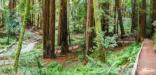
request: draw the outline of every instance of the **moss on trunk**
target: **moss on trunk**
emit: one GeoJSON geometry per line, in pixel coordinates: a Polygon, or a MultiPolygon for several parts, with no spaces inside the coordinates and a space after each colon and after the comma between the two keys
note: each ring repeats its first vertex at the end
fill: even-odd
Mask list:
{"type": "Polygon", "coordinates": [[[19,41],[17,50],[15,59],[14,68],[15,71],[18,72],[18,67],[20,54],[22,46],[24,35],[27,22],[27,17],[29,14],[29,8],[30,10],[29,6],[30,0],[26,0],[26,5],[24,19],[22,25],[23,25],[21,31],[19,41]]]}

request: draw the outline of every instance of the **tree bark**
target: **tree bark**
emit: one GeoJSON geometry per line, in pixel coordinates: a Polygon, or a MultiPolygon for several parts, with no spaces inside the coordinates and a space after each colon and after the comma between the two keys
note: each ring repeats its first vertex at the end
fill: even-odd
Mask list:
{"type": "Polygon", "coordinates": [[[138,21],[137,17],[137,13],[136,10],[137,12],[136,4],[136,0],[132,0],[132,22],[131,31],[133,34],[136,29],[137,31],[137,22],[138,24],[137,19],[138,21]]]}
{"type": "Polygon", "coordinates": [[[49,19],[49,11],[50,7],[49,9],[50,1],[51,0],[46,0],[44,1],[43,10],[43,24],[44,22],[43,29],[43,50],[44,48],[43,54],[43,58],[50,58],[49,53],[50,46],[49,37],[49,22],[50,24],[49,19]]]}
{"type": "Polygon", "coordinates": [[[140,39],[138,40],[143,41],[146,34],[146,0],[142,0],[142,4],[141,7],[142,5],[141,9],[139,13],[140,13],[140,17],[139,21],[140,23],[139,27],[140,29],[140,33],[139,31],[140,35],[139,34],[140,38],[140,39]]]}
{"type": "Polygon", "coordinates": [[[50,7],[50,19],[49,23],[50,21],[49,25],[50,23],[49,27],[50,29],[49,28],[50,34],[49,32],[50,44],[50,48],[49,52],[48,52],[51,57],[54,58],[56,57],[55,52],[55,0],[50,0],[50,4],[51,2],[50,7]]]}
{"type": "Polygon", "coordinates": [[[44,22],[43,30],[44,34],[43,37],[43,49],[44,49],[43,53],[43,57],[46,58],[55,58],[56,57],[55,52],[55,0],[45,0],[43,6],[43,24],[44,22]]]}
{"type": "Polygon", "coordinates": [[[93,10],[94,12],[93,5],[93,0],[87,0],[87,14],[86,27],[86,47],[85,51],[84,55],[85,53],[84,60],[87,60],[88,51],[93,47],[93,33],[94,21],[94,17],[93,19],[94,15],[93,17],[94,13],[93,10]]]}
{"type": "Polygon", "coordinates": [[[14,9],[16,6],[16,0],[9,0],[9,9],[14,9]]]}
{"type": "Polygon", "coordinates": [[[68,31],[67,18],[67,0],[59,0],[61,1],[60,4],[60,8],[61,6],[60,11],[59,21],[58,30],[58,45],[61,46],[61,51],[62,49],[61,53],[66,55],[67,54],[69,50],[68,49],[68,31]]]}

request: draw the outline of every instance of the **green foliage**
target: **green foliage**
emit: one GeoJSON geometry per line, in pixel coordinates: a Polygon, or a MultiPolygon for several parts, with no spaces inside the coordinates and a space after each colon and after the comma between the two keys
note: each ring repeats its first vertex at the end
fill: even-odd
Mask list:
{"type": "Polygon", "coordinates": [[[93,54],[93,58],[94,57],[101,60],[103,62],[105,62],[106,52],[107,49],[111,49],[116,47],[117,45],[117,35],[109,36],[105,36],[105,33],[101,32],[102,33],[98,33],[96,34],[96,38],[94,42],[96,43],[96,42],[100,43],[102,48],[99,50],[98,46],[95,46],[92,50],[93,54]],[[94,54],[95,54],[95,55],[94,56],[94,54]]]}
{"type": "Polygon", "coordinates": [[[9,74],[12,70],[12,68],[8,66],[4,65],[5,66],[2,66],[0,70],[4,73],[7,74],[9,74]]]}
{"type": "Polygon", "coordinates": [[[92,57],[88,57],[89,59],[89,63],[86,65],[84,65],[80,63],[71,68],[67,69],[63,69],[61,65],[59,63],[53,62],[55,63],[50,63],[47,67],[46,66],[44,70],[46,73],[46,75],[52,75],[50,74],[61,75],[120,75],[120,71],[124,69],[121,69],[124,67],[125,70],[123,71],[124,73],[124,75],[128,75],[131,71],[136,58],[136,56],[139,50],[140,45],[136,44],[133,44],[131,45],[123,50],[124,51],[119,52],[115,52],[109,51],[107,53],[107,59],[106,63],[101,63],[99,60],[91,58],[92,57]]]}
{"type": "Polygon", "coordinates": [[[60,71],[62,70],[62,65],[56,62],[54,62],[49,64],[48,64],[47,68],[45,70],[45,74],[48,75],[54,74],[55,75],[60,75],[60,71]]]}
{"type": "Polygon", "coordinates": [[[85,20],[86,14],[86,10],[85,6],[86,8],[86,4],[85,0],[74,0],[70,1],[70,7],[69,11],[70,10],[69,15],[70,17],[69,18],[70,22],[69,20],[69,24],[71,31],[70,29],[71,32],[80,33],[84,32],[85,28],[84,30],[85,26],[85,20]]]}
{"type": "MultiPolygon", "coordinates": [[[[102,75],[119,75],[121,70],[125,69],[124,71],[124,75],[129,75],[126,73],[130,73],[134,64],[136,57],[139,51],[140,45],[139,45],[135,43],[136,44],[133,44],[131,45],[119,52],[118,50],[118,52],[109,50],[106,52],[106,59],[105,63],[102,63],[107,66],[104,66],[105,70],[103,72],[105,73],[102,75]]],[[[95,58],[94,60],[94,62],[97,61],[99,60],[95,60],[96,59],[98,59],[98,56],[102,53],[97,53],[99,52],[95,50],[91,56],[94,58],[95,58]]]]}
{"type": "Polygon", "coordinates": [[[153,40],[154,42],[154,48],[156,52],[156,32],[155,34],[156,28],[156,21],[155,21],[151,24],[153,24],[154,30],[153,40]]]}
{"type": "Polygon", "coordinates": [[[43,75],[39,73],[42,72],[42,67],[44,63],[41,62],[41,58],[39,57],[42,57],[42,50],[41,52],[42,48],[41,44],[38,44],[32,51],[21,54],[19,64],[19,71],[21,74],[36,75],[43,75]]]}
{"type": "Polygon", "coordinates": [[[152,23],[154,27],[154,30],[156,30],[156,21],[155,21],[152,23]]]}
{"type": "Polygon", "coordinates": [[[6,6],[9,3],[8,0],[5,2],[4,3],[2,11],[1,9],[3,16],[4,23],[5,29],[5,31],[8,35],[7,45],[8,44],[10,43],[10,38],[11,34],[19,33],[20,27],[21,24],[19,23],[21,23],[17,13],[15,10],[16,9],[10,9],[8,8],[10,7],[6,6]],[[5,4],[6,2],[6,5],[5,4]]]}
{"type": "MultiPolygon", "coordinates": [[[[6,45],[7,39],[7,37],[1,37],[0,40],[0,45],[6,45]]],[[[13,38],[12,37],[10,41],[12,42],[15,42],[15,39],[13,38]]]]}
{"type": "Polygon", "coordinates": [[[18,69],[19,58],[21,50],[24,37],[25,29],[26,29],[27,19],[28,21],[27,16],[29,15],[29,11],[30,7],[29,6],[30,0],[26,0],[26,6],[24,15],[24,19],[22,23],[22,25],[23,25],[21,30],[19,39],[18,46],[15,58],[14,69],[17,73],[18,69]]]}
{"type": "Polygon", "coordinates": [[[147,14],[146,21],[146,35],[147,37],[151,36],[151,32],[152,30],[151,31],[152,27],[151,25],[152,25],[151,21],[151,17],[148,15],[147,14]]]}
{"type": "Polygon", "coordinates": [[[2,10],[4,17],[5,22],[4,20],[5,27],[5,31],[10,34],[11,33],[19,32],[21,23],[20,19],[18,15],[15,11],[16,10],[11,10],[7,7],[4,7],[4,8],[3,12],[2,10]]]}
{"type": "Polygon", "coordinates": [[[10,38],[10,43],[8,44],[7,45],[8,37],[0,37],[0,49],[3,49],[12,44],[16,42],[16,39],[13,37],[10,38]]]}
{"type": "Polygon", "coordinates": [[[112,36],[106,36],[104,39],[103,44],[104,48],[108,49],[109,48],[115,48],[117,45],[117,35],[116,34],[112,36]]]}
{"type": "Polygon", "coordinates": [[[96,37],[95,41],[98,40],[99,40],[99,43],[100,41],[102,45],[103,47],[103,48],[107,49],[116,47],[117,45],[117,40],[118,36],[115,34],[111,36],[105,36],[105,34],[106,33],[102,32],[97,34],[97,39],[96,37]]]}
{"type": "Polygon", "coordinates": [[[20,28],[19,25],[20,27],[20,19],[18,18],[16,13],[14,12],[10,12],[6,10],[5,15],[5,28],[6,32],[10,33],[14,33],[19,32],[20,28]]]}
{"type": "Polygon", "coordinates": [[[81,47],[85,47],[85,40],[83,34],[71,34],[73,35],[70,35],[74,37],[71,37],[71,41],[72,45],[80,45],[81,47]]]}
{"type": "Polygon", "coordinates": [[[101,69],[102,71],[102,67],[100,68],[97,66],[102,66],[96,63],[92,63],[90,62],[89,64],[84,66],[83,64],[79,64],[77,65],[73,68],[68,69],[64,70],[61,69],[63,69],[60,64],[56,63],[50,63],[52,64],[56,64],[55,67],[51,66],[53,67],[48,67],[46,70],[47,74],[46,72],[46,75],[50,75],[54,74],[55,75],[102,75],[98,72],[100,72],[101,69]]]}
{"type": "MultiPolygon", "coordinates": [[[[122,71],[125,73],[122,75],[128,75],[131,71],[135,61],[137,55],[139,51],[140,45],[136,44],[132,44],[121,51],[115,52],[117,51],[110,51],[112,50],[107,51],[106,63],[99,62],[101,61],[97,59],[93,59],[92,57],[88,57],[89,59],[89,61],[87,65],[83,65],[82,63],[75,64],[75,65],[69,68],[64,68],[61,63],[54,62],[47,64],[48,63],[39,62],[41,63],[41,67],[39,69],[36,64],[37,64],[37,58],[35,57],[39,57],[42,56],[41,47],[41,45],[36,46],[34,50],[30,52],[22,54],[20,61],[20,69],[19,69],[21,74],[36,75],[70,75],[120,75],[120,71],[122,71]]],[[[11,73],[11,68],[10,70],[7,66],[5,69],[4,67],[4,72],[8,73],[6,72],[10,71],[11,73]]]]}
{"type": "MultiPolygon", "coordinates": [[[[136,57],[139,51],[140,45],[139,45],[135,43],[136,44],[133,44],[126,48],[122,51],[118,53],[117,53],[110,51],[107,53],[107,57],[108,55],[106,63],[108,63],[108,64],[113,66],[117,68],[117,67],[120,68],[124,66],[126,67],[123,67],[127,70],[124,70],[124,73],[128,73],[126,72],[130,70],[129,69],[131,70],[135,62],[136,57]]],[[[126,75],[128,74],[123,74],[126,75]]]]}
{"type": "Polygon", "coordinates": [[[19,0],[20,5],[19,3],[17,6],[17,10],[19,11],[20,15],[22,15],[23,16],[25,11],[26,1],[27,0],[19,0]]]}
{"type": "Polygon", "coordinates": [[[32,51],[28,52],[25,53],[20,56],[20,60],[19,63],[20,61],[20,66],[30,67],[35,65],[38,63],[36,61],[38,60],[36,59],[42,56],[42,44],[38,44],[32,51]]]}
{"type": "Polygon", "coordinates": [[[41,56],[41,51],[39,50],[33,50],[33,51],[22,54],[20,58],[20,64],[21,66],[30,67],[35,65],[37,60],[35,59],[41,56]]]}

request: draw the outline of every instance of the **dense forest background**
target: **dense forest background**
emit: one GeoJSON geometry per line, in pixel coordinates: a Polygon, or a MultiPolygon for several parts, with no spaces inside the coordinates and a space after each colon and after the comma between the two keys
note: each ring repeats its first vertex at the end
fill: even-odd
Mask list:
{"type": "Polygon", "coordinates": [[[156,12],[156,0],[0,0],[0,74],[29,75],[129,75],[132,70],[138,53],[141,47],[141,44],[144,39],[147,38],[155,40],[156,12]]]}

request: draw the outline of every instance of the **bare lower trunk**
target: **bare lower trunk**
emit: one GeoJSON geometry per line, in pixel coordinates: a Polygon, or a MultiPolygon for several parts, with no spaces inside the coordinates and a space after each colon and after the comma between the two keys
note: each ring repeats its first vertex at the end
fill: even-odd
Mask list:
{"type": "Polygon", "coordinates": [[[84,59],[87,60],[88,51],[92,48],[93,42],[93,27],[94,25],[93,12],[94,14],[93,9],[93,0],[87,0],[87,16],[86,29],[86,47],[85,51],[84,55],[85,53],[84,59]]]}
{"type": "Polygon", "coordinates": [[[51,2],[50,7],[50,19],[49,23],[50,21],[49,26],[50,29],[49,30],[50,34],[49,32],[50,45],[49,56],[51,56],[53,58],[57,57],[55,55],[55,0],[50,0],[50,4],[51,2]]]}
{"type": "Polygon", "coordinates": [[[136,13],[137,9],[136,4],[136,0],[132,0],[132,22],[131,31],[133,34],[136,29],[137,31],[137,19],[138,21],[137,16],[137,11],[136,13]]]}
{"type": "Polygon", "coordinates": [[[68,30],[67,19],[67,0],[61,0],[60,7],[61,5],[60,12],[59,20],[58,31],[58,45],[61,46],[62,51],[61,52],[61,53],[66,55],[67,54],[69,50],[68,49],[68,32],[67,28],[68,30]]]}
{"type": "Polygon", "coordinates": [[[43,49],[44,49],[43,53],[43,57],[46,58],[50,58],[49,53],[50,46],[49,37],[49,10],[50,0],[45,0],[44,3],[43,7],[44,5],[43,10],[43,20],[44,24],[43,29],[43,49]]]}
{"type": "Polygon", "coordinates": [[[140,21],[139,29],[140,27],[140,41],[143,41],[146,34],[146,0],[142,0],[142,4],[141,7],[142,5],[140,13],[140,18],[139,23],[140,21]]]}

